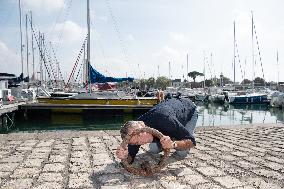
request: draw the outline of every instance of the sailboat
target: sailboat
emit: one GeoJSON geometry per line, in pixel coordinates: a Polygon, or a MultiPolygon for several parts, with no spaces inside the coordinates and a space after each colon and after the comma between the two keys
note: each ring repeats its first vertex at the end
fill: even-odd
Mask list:
{"type": "MultiPolygon", "coordinates": [[[[269,102],[267,94],[260,93],[256,93],[254,90],[250,93],[242,94],[241,95],[237,94],[233,95],[228,94],[228,102],[231,104],[262,104],[266,103],[268,104],[269,102]]],[[[252,62],[254,66],[254,34],[254,26],[253,15],[252,18],[252,62]]],[[[235,49],[236,45],[235,32],[235,21],[234,24],[234,85],[235,83],[235,49]]],[[[254,89],[254,86],[253,87],[254,89]]]]}
{"type": "Polygon", "coordinates": [[[110,90],[100,91],[91,91],[91,84],[95,83],[118,82],[127,81],[132,82],[135,78],[119,78],[107,77],[100,73],[96,70],[90,65],[90,17],[89,0],[87,0],[87,23],[88,27],[87,44],[87,50],[86,71],[85,75],[86,79],[86,84],[87,91],[69,96],[61,97],[43,97],[37,98],[38,102],[42,104],[61,105],[59,104],[66,105],[86,106],[95,105],[101,105],[112,106],[124,106],[136,108],[141,106],[150,108],[158,103],[158,97],[139,97],[135,94],[128,94],[123,91],[110,90]]]}

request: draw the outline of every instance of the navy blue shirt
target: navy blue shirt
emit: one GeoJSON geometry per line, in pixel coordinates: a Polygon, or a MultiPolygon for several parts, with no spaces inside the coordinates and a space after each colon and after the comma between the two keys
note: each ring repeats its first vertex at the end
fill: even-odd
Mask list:
{"type": "MultiPolygon", "coordinates": [[[[159,131],[165,135],[170,137],[172,139],[179,140],[190,139],[195,146],[196,144],[195,138],[186,130],[185,126],[191,119],[196,109],[196,105],[189,99],[185,98],[172,98],[158,104],[146,113],[139,117],[138,120],[144,122],[147,126],[155,129],[159,131]]],[[[128,145],[129,154],[133,158],[135,157],[139,150],[140,145],[128,145]]]]}

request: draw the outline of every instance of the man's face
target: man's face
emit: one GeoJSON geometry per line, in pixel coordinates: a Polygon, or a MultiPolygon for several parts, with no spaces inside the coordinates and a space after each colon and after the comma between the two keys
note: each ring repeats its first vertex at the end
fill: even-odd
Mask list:
{"type": "MultiPolygon", "coordinates": [[[[141,145],[145,144],[150,143],[153,141],[153,137],[152,134],[146,132],[142,132],[142,133],[134,135],[135,136],[132,136],[129,142],[131,144],[141,145]]],[[[139,121],[135,121],[134,125],[128,129],[128,134],[130,135],[135,131],[142,128],[146,127],[147,126],[143,123],[145,122],[139,121]]]]}

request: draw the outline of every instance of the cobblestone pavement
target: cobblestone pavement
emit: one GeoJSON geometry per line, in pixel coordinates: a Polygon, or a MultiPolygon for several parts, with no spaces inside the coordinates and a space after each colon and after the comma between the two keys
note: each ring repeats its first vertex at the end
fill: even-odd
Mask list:
{"type": "MultiPolygon", "coordinates": [[[[85,132],[67,131],[32,133],[13,133],[5,135],[0,135],[0,188],[35,188],[39,189],[54,188],[100,188],[104,189],[121,188],[189,188],[203,189],[222,188],[236,188],[240,189],[261,188],[284,188],[284,124],[267,124],[265,125],[256,125],[229,127],[209,127],[198,128],[196,132],[197,145],[186,158],[182,158],[173,152],[169,159],[169,164],[161,172],[149,177],[136,176],[127,172],[120,166],[119,161],[115,156],[115,151],[121,140],[118,131],[95,131],[85,132]]],[[[137,158],[136,163],[142,158],[159,159],[159,155],[152,155],[146,152],[148,148],[144,145],[137,158]]]]}

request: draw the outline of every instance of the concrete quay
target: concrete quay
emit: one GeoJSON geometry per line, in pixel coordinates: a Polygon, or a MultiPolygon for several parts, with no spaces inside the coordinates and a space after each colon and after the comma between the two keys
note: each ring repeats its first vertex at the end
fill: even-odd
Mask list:
{"type": "MultiPolygon", "coordinates": [[[[218,127],[199,127],[196,131],[197,145],[185,159],[172,152],[168,164],[161,172],[149,177],[136,176],[124,171],[115,155],[115,151],[121,140],[118,131],[66,131],[0,134],[0,188],[28,188],[39,189],[54,188],[58,189],[63,188],[100,188],[104,189],[131,188],[179,188],[212,189],[226,188],[245,189],[257,188],[262,189],[272,188],[273,189],[284,188],[284,124],[255,124],[257,125],[218,127]]],[[[142,158],[148,158],[152,160],[159,159],[159,155],[148,154],[146,144],[140,151],[136,163],[142,158]]]]}

